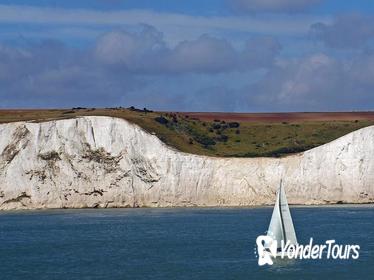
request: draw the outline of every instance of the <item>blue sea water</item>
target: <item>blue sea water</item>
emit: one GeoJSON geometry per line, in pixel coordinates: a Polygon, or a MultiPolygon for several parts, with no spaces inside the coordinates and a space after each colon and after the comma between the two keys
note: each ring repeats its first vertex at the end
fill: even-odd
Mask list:
{"type": "Polygon", "coordinates": [[[316,244],[332,239],[341,244],[360,244],[360,258],[356,260],[302,260],[270,266],[259,267],[254,251],[256,237],[266,231],[270,220],[272,208],[219,208],[157,209],[95,209],[0,212],[0,279],[187,279],[327,279],[374,279],[374,207],[359,206],[355,207],[341,206],[339,207],[293,207],[291,210],[299,243],[307,243],[312,236],[316,244]]]}

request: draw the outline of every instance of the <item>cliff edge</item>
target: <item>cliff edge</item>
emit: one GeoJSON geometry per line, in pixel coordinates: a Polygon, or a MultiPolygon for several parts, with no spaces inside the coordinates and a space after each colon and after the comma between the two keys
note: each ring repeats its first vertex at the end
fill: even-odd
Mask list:
{"type": "Polygon", "coordinates": [[[146,132],[139,127],[122,119],[90,116],[71,119],[38,123],[28,122],[0,124],[0,209],[72,208],[95,207],[135,207],[198,206],[239,206],[273,204],[275,191],[282,177],[289,203],[300,204],[355,203],[374,203],[374,126],[363,128],[324,145],[302,153],[282,158],[216,158],[182,153],[167,146],[155,136],[146,132]]]}

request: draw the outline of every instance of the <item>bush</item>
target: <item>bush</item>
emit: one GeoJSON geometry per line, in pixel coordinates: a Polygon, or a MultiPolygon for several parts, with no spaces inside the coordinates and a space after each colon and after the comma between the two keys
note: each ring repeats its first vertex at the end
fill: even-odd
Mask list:
{"type": "Polygon", "coordinates": [[[152,110],[148,110],[148,109],[144,107],[143,110],[145,113],[150,112],[154,112],[152,110]]]}
{"type": "Polygon", "coordinates": [[[238,128],[235,132],[236,134],[240,134],[240,130],[238,128]]]}
{"type": "Polygon", "coordinates": [[[213,129],[221,129],[221,125],[219,124],[214,124],[212,125],[213,129]]]}
{"type": "Polygon", "coordinates": [[[222,142],[227,142],[229,137],[226,135],[220,135],[220,136],[215,138],[217,141],[222,142]]]}
{"type": "Polygon", "coordinates": [[[262,154],[262,156],[269,157],[280,157],[284,155],[302,152],[309,149],[313,148],[315,146],[307,145],[305,146],[298,146],[282,147],[278,149],[268,152],[262,154]]]}
{"type": "Polygon", "coordinates": [[[216,143],[213,139],[207,136],[198,134],[196,135],[194,135],[193,139],[197,142],[205,146],[206,147],[211,145],[215,145],[216,143]]]}
{"type": "Polygon", "coordinates": [[[139,109],[133,106],[132,106],[128,108],[128,110],[136,112],[153,112],[149,110],[148,111],[145,107],[142,111],[142,109],[139,109]]]}
{"type": "Polygon", "coordinates": [[[229,122],[228,124],[230,128],[238,128],[240,125],[240,123],[236,122],[229,122]]]}
{"type": "Polygon", "coordinates": [[[161,116],[154,118],[155,121],[161,124],[165,125],[169,122],[165,117],[161,116]]]}

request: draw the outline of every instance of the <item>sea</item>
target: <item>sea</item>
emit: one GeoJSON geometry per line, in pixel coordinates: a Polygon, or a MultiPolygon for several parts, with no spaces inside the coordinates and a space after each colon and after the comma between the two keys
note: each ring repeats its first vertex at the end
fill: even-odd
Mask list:
{"type": "Polygon", "coordinates": [[[256,247],[256,237],[266,232],[272,213],[272,207],[250,208],[172,208],[156,209],[152,208],[122,209],[78,209],[23,211],[0,211],[0,279],[132,279],[183,279],[187,280],[198,279],[206,280],[213,279],[247,279],[374,279],[374,206],[351,206],[291,207],[291,211],[299,244],[307,244],[312,236],[314,244],[323,244],[327,240],[334,240],[339,244],[359,244],[359,259],[339,259],[295,260],[259,266],[256,247]]]}

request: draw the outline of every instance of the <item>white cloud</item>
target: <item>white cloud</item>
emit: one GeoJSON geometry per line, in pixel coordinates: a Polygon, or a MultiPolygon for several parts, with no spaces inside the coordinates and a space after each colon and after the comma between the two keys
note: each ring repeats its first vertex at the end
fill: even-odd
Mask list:
{"type": "Polygon", "coordinates": [[[167,67],[170,69],[174,69],[180,72],[186,71],[209,72],[221,72],[229,69],[234,70],[241,66],[238,65],[238,56],[240,56],[227,40],[215,38],[207,35],[203,35],[194,41],[184,41],[180,43],[171,51],[170,55],[167,59],[167,67]]]}
{"type": "Polygon", "coordinates": [[[339,16],[330,23],[316,23],[312,25],[310,30],[313,37],[320,40],[329,47],[339,49],[361,49],[366,47],[370,44],[374,43],[374,17],[361,14],[347,14],[339,16]]]}
{"type": "Polygon", "coordinates": [[[95,54],[99,61],[110,67],[135,73],[152,74],[162,74],[167,73],[171,74],[190,73],[212,73],[238,71],[246,71],[270,66],[280,51],[280,45],[276,40],[270,37],[258,37],[248,40],[243,50],[236,50],[229,41],[207,35],[203,35],[193,40],[186,40],[179,43],[173,48],[168,48],[162,34],[158,30],[151,26],[145,25],[141,31],[137,33],[120,30],[114,31],[104,35],[98,40],[95,51],[95,54]]]}
{"type": "MultiPolygon", "coordinates": [[[[117,53],[104,62],[91,55],[95,52],[71,49],[57,42],[49,42],[17,48],[0,45],[0,85],[2,89],[0,96],[2,107],[30,107],[107,106],[127,106],[134,105],[166,110],[181,109],[187,110],[266,111],[298,111],[371,109],[374,102],[374,53],[366,52],[341,60],[324,53],[316,53],[298,58],[284,58],[276,63],[267,64],[267,72],[253,81],[252,74],[245,72],[237,74],[231,61],[228,65],[224,59],[218,64],[211,65],[211,59],[198,61],[199,54],[211,48],[228,48],[224,52],[229,52],[233,50],[218,38],[204,37],[182,43],[182,49],[189,49],[188,61],[174,60],[173,68],[167,68],[165,61],[149,60],[133,60],[130,65],[136,65],[135,69],[122,66],[132,57],[138,57],[135,48],[122,48],[122,43],[135,40],[132,44],[137,45],[144,38],[152,38],[141,51],[149,54],[155,45],[162,44],[162,39],[157,39],[157,30],[146,29],[145,33],[107,34],[109,42],[104,58],[113,47],[117,48],[117,53]],[[162,64],[153,68],[156,62],[162,64]],[[119,65],[111,65],[119,60],[119,65]]],[[[166,48],[166,58],[171,59],[172,55],[180,56],[182,52],[177,48],[166,48]]],[[[235,58],[245,53],[234,50],[235,58]]],[[[218,59],[213,51],[213,59],[218,59]]],[[[252,45],[249,49],[258,48],[252,45]]],[[[270,49],[274,46],[269,42],[270,49]]],[[[264,42],[270,39],[260,39],[264,42]]]]}
{"type": "MultiPolygon", "coordinates": [[[[182,108],[186,110],[239,110],[243,111],[336,110],[367,109],[374,103],[374,54],[369,51],[352,52],[342,57],[328,53],[307,51],[308,55],[290,53],[279,58],[280,46],[275,37],[263,34],[292,35],[287,38],[306,33],[311,23],[317,21],[314,17],[296,15],[290,16],[202,17],[141,11],[102,11],[55,9],[0,5],[0,23],[23,23],[27,25],[37,23],[47,26],[57,24],[58,28],[66,30],[75,27],[92,29],[97,25],[103,31],[103,27],[114,30],[101,35],[90,49],[74,49],[55,41],[13,47],[0,44],[0,66],[1,106],[86,106],[141,105],[165,109],[182,108]],[[250,32],[249,40],[239,48],[229,40],[216,36],[200,34],[234,33],[232,32],[250,32]],[[265,71],[264,76],[259,75],[259,81],[254,81],[252,71],[265,71]],[[138,28],[139,17],[143,23],[153,24],[155,28],[146,24],[138,28]],[[178,79],[186,81],[182,86],[178,79]],[[235,84],[239,75],[241,80],[235,84]]],[[[360,21],[359,29],[355,35],[355,23],[350,30],[346,25],[339,29],[335,44],[346,46],[344,40],[358,36],[359,47],[366,46],[370,37],[366,31],[370,28],[360,21]]],[[[323,24],[328,30],[324,35],[334,31],[339,21],[331,24],[326,20],[323,24]]]]}
{"type": "Polygon", "coordinates": [[[261,80],[241,90],[241,93],[244,98],[246,92],[250,92],[253,94],[247,96],[246,100],[246,104],[252,104],[265,111],[298,111],[303,110],[307,111],[330,110],[352,110],[361,109],[368,110],[373,109],[374,95],[374,82],[372,78],[374,74],[374,55],[369,53],[365,53],[342,60],[335,58],[324,53],[315,53],[296,59],[292,59],[282,60],[281,63],[275,64],[261,80]]]}
{"type": "Polygon", "coordinates": [[[160,51],[166,50],[163,34],[151,26],[143,25],[143,29],[138,33],[131,33],[125,30],[120,30],[107,33],[100,37],[96,44],[95,54],[103,62],[107,64],[125,64],[131,68],[136,68],[140,66],[136,64],[142,60],[146,60],[153,55],[160,55],[160,51]]]}
{"type": "MultiPolygon", "coordinates": [[[[258,39],[248,43],[244,50],[237,50],[226,40],[204,35],[189,41],[182,41],[174,47],[167,47],[162,34],[152,26],[144,25],[139,32],[131,32],[123,29],[110,32],[99,38],[93,49],[78,49],[69,47],[57,41],[44,41],[40,43],[26,44],[21,47],[0,44],[0,98],[2,107],[43,106],[63,107],[70,106],[94,106],[98,104],[102,106],[112,106],[122,100],[126,100],[126,104],[138,104],[145,100],[155,108],[166,105],[161,102],[175,102],[169,104],[175,108],[179,106],[186,100],[187,96],[180,96],[176,99],[177,94],[164,92],[167,88],[164,83],[165,77],[169,78],[186,75],[207,75],[250,71],[263,67],[269,67],[278,53],[278,49],[267,43],[269,39],[264,40],[258,39]],[[265,51],[268,54],[264,60],[258,59],[256,53],[261,54],[265,51]],[[145,87],[152,88],[153,93],[142,91],[145,87]],[[263,45],[255,48],[256,42],[263,45]],[[162,92],[160,95],[153,92],[162,92]]],[[[190,88],[186,87],[187,94],[195,94],[190,92],[190,88]]]]}

